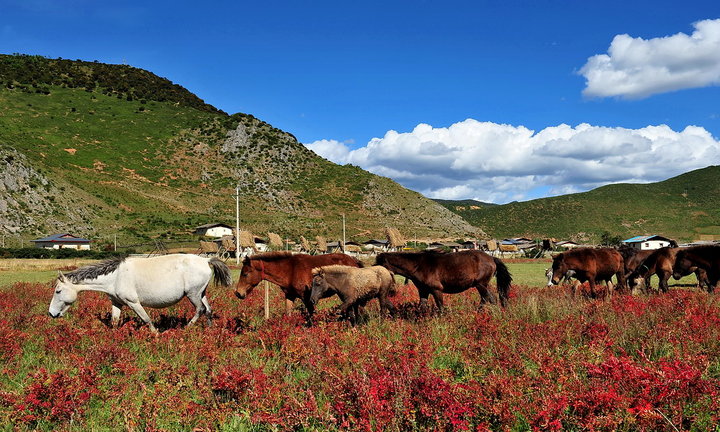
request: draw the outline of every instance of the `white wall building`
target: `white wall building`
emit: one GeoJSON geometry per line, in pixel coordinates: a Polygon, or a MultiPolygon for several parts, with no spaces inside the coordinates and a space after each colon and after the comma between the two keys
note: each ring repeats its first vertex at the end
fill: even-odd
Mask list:
{"type": "Polygon", "coordinates": [[[651,235],[649,236],[636,236],[629,239],[623,241],[623,243],[631,247],[641,250],[651,250],[658,249],[676,244],[674,241],[665,237],[657,235],[651,235]]]}
{"type": "Polygon", "coordinates": [[[219,223],[213,223],[200,226],[195,228],[194,234],[202,236],[220,238],[224,236],[233,236],[233,227],[225,224],[219,223]]]}
{"type": "Polygon", "coordinates": [[[37,248],[54,249],[67,249],[86,250],[90,250],[90,240],[77,237],[67,233],[62,233],[56,234],[41,239],[31,240],[37,248]]]}

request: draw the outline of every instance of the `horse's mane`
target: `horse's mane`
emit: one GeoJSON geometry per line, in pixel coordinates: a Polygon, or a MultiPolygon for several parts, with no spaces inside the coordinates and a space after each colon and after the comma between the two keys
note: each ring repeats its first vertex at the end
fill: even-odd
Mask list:
{"type": "Polygon", "coordinates": [[[358,269],[354,267],[341,264],[333,264],[335,265],[330,265],[319,267],[313,268],[311,272],[313,276],[322,273],[331,273],[346,272],[350,269],[358,269]]]}
{"type": "Polygon", "coordinates": [[[111,273],[117,269],[122,262],[124,262],[127,256],[123,256],[119,257],[116,257],[99,263],[86,266],[72,271],[63,275],[67,278],[70,279],[72,283],[79,283],[84,280],[89,279],[94,279],[100,276],[111,273]]]}
{"type": "Polygon", "coordinates": [[[285,259],[294,255],[294,252],[284,251],[272,251],[274,252],[269,252],[258,254],[253,255],[246,258],[246,260],[258,260],[267,261],[275,261],[285,259]]]}
{"type": "Polygon", "coordinates": [[[626,245],[622,245],[617,248],[618,252],[622,255],[623,259],[627,259],[635,255],[639,252],[639,249],[626,245]]]}

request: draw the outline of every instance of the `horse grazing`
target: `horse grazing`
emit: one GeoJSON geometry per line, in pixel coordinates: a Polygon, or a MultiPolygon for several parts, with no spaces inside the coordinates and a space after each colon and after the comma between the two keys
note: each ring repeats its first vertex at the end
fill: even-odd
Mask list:
{"type": "Polygon", "coordinates": [[[608,291],[611,285],[610,280],[612,275],[616,275],[619,289],[624,289],[625,285],[624,270],[624,262],[622,256],[617,250],[610,248],[579,248],[557,254],[553,259],[552,271],[553,269],[552,282],[556,286],[569,270],[575,272],[574,277],[581,282],[588,281],[590,286],[590,296],[594,298],[598,296],[596,289],[596,284],[601,281],[608,281],[608,291]]]}
{"type": "MultiPolygon", "coordinates": [[[[624,270],[626,282],[633,288],[637,285],[633,282],[629,282],[629,277],[649,256],[653,254],[655,250],[641,250],[627,246],[621,246],[617,251],[622,255],[624,262],[624,270]]],[[[650,273],[644,279],[644,289],[650,289],[650,273]]]]}
{"type": "Polygon", "coordinates": [[[507,304],[509,291],[512,280],[512,276],[502,261],[478,250],[468,250],[452,253],[448,253],[432,251],[416,252],[388,252],[379,254],[376,259],[376,265],[382,266],[395,273],[409,278],[418,289],[422,307],[426,309],[429,296],[431,293],[439,310],[443,309],[443,293],[453,294],[462,292],[473,287],[477,289],[483,302],[496,303],[496,299],[487,289],[492,276],[496,274],[498,291],[501,303],[504,308],[507,304]]]}
{"type": "Polygon", "coordinates": [[[300,298],[305,306],[308,314],[308,319],[313,315],[314,305],[310,300],[312,281],[312,269],[319,267],[336,264],[362,268],[362,263],[358,260],[345,254],[339,253],[319,255],[295,254],[288,252],[270,252],[249,256],[244,259],[240,275],[236,286],[235,293],[238,298],[243,299],[262,281],[266,280],[279,286],[285,295],[286,301],[286,314],[291,312],[294,300],[300,298]]]}
{"type": "Polygon", "coordinates": [[[358,268],[340,265],[332,265],[313,269],[312,287],[310,299],[314,306],[319,299],[336,293],[343,303],[339,307],[341,315],[350,317],[351,321],[357,322],[360,317],[359,308],[364,306],[369,301],[374,298],[378,299],[382,314],[386,311],[394,312],[394,306],[386,299],[395,289],[394,275],[383,266],[374,266],[367,268],[358,268]],[[351,311],[354,315],[354,321],[351,314],[351,311]]]}
{"type": "MultiPolygon", "coordinates": [[[[701,270],[705,272],[705,281],[707,284],[709,292],[713,292],[718,287],[720,280],[720,246],[716,245],[703,245],[681,249],[677,252],[675,262],[673,266],[673,277],[678,280],[684,275],[696,270],[701,270]]],[[[698,278],[700,282],[700,276],[698,278]]]]}
{"type": "MultiPolygon", "coordinates": [[[[569,282],[571,278],[576,274],[573,270],[569,270],[562,278],[561,276],[561,283],[565,283],[569,282]]],[[[546,269],[545,275],[548,279],[547,287],[548,286],[552,286],[553,269],[551,268],[547,268],[549,269],[546,269]]]]}
{"type": "MultiPolygon", "coordinates": [[[[655,250],[627,276],[628,283],[632,287],[636,286],[642,279],[648,288],[650,277],[654,274],[658,275],[659,283],[659,290],[662,292],[667,292],[669,288],[668,282],[673,273],[673,269],[676,259],[676,255],[681,249],[674,247],[665,247],[655,250]]],[[[679,277],[686,276],[695,272],[699,286],[708,285],[706,271],[700,268],[692,267],[679,277]]]]}
{"type": "Polygon", "coordinates": [[[216,258],[210,259],[193,255],[175,254],[148,258],[116,258],[81,268],[65,274],[60,273],[54,284],[55,291],[49,307],[49,315],[54,318],[63,316],[76,300],[78,292],[87,290],[103,292],[109,296],[112,303],[111,325],[118,326],[122,306],[128,306],[147,324],[152,332],[158,333],[144,307],[163,308],[171,306],[179,302],[183,297],[187,297],[197,310],[188,325],[195,323],[200,316],[205,314],[210,326],[212,313],[206,294],[210,279],[214,276],[216,283],[226,287],[233,285],[229,269],[222,261],[216,258]]]}

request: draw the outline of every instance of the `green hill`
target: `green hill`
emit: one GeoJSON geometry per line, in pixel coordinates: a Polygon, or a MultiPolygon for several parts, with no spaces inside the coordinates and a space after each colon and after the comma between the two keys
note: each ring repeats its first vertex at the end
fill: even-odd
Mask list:
{"type": "Polygon", "coordinates": [[[457,211],[476,210],[489,207],[497,206],[498,204],[483,202],[471,199],[461,200],[452,200],[434,199],[434,201],[452,211],[457,211]]]}
{"type": "Polygon", "coordinates": [[[290,238],[319,235],[336,238],[341,234],[341,214],[347,215],[347,237],[361,239],[380,236],[386,226],[395,226],[407,235],[450,237],[478,234],[478,230],[444,208],[386,178],[373,175],[354,166],[338,166],[314,154],[292,136],[248,114],[229,115],[209,105],[185,89],[147,71],[127,66],[16,55],[0,55],[0,218],[2,234],[25,238],[65,231],[106,241],[117,234],[123,243],[161,238],[189,237],[193,227],[210,222],[235,223],[235,187],[239,187],[242,227],[261,235],[270,230],[290,238]]]}
{"type": "Polygon", "coordinates": [[[709,166],[664,181],[648,184],[617,184],[601,187],[588,192],[480,208],[470,208],[463,205],[444,205],[474,225],[481,227],[491,236],[500,238],[517,236],[571,238],[583,241],[595,241],[605,232],[625,238],[641,234],[660,234],[681,240],[697,239],[702,235],[720,235],[720,166],[709,166]]]}

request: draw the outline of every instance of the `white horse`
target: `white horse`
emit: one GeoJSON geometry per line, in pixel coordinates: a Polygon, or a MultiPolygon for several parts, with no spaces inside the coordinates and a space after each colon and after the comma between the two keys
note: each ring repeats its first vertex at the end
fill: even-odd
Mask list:
{"type": "Polygon", "coordinates": [[[76,300],[78,292],[89,290],[103,292],[109,296],[112,303],[112,326],[118,326],[122,306],[128,306],[147,324],[152,332],[158,333],[143,306],[155,308],[164,308],[176,304],[185,296],[196,307],[196,313],[188,325],[193,324],[203,313],[211,325],[211,309],[205,293],[211,279],[214,275],[216,284],[226,287],[232,286],[232,279],[228,267],[218,258],[206,258],[193,255],[175,254],[148,258],[117,258],[81,268],[66,274],[60,273],[54,285],[55,289],[48,313],[53,318],[62,317],[76,300]]]}
{"type": "MultiPolygon", "coordinates": [[[[545,275],[548,279],[547,287],[553,286],[552,279],[553,273],[553,269],[551,268],[547,268],[549,269],[546,269],[545,275]]],[[[570,278],[574,276],[576,271],[572,270],[568,270],[562,279],[562,283],[566,283],[569,282],[570,278]]]]}

